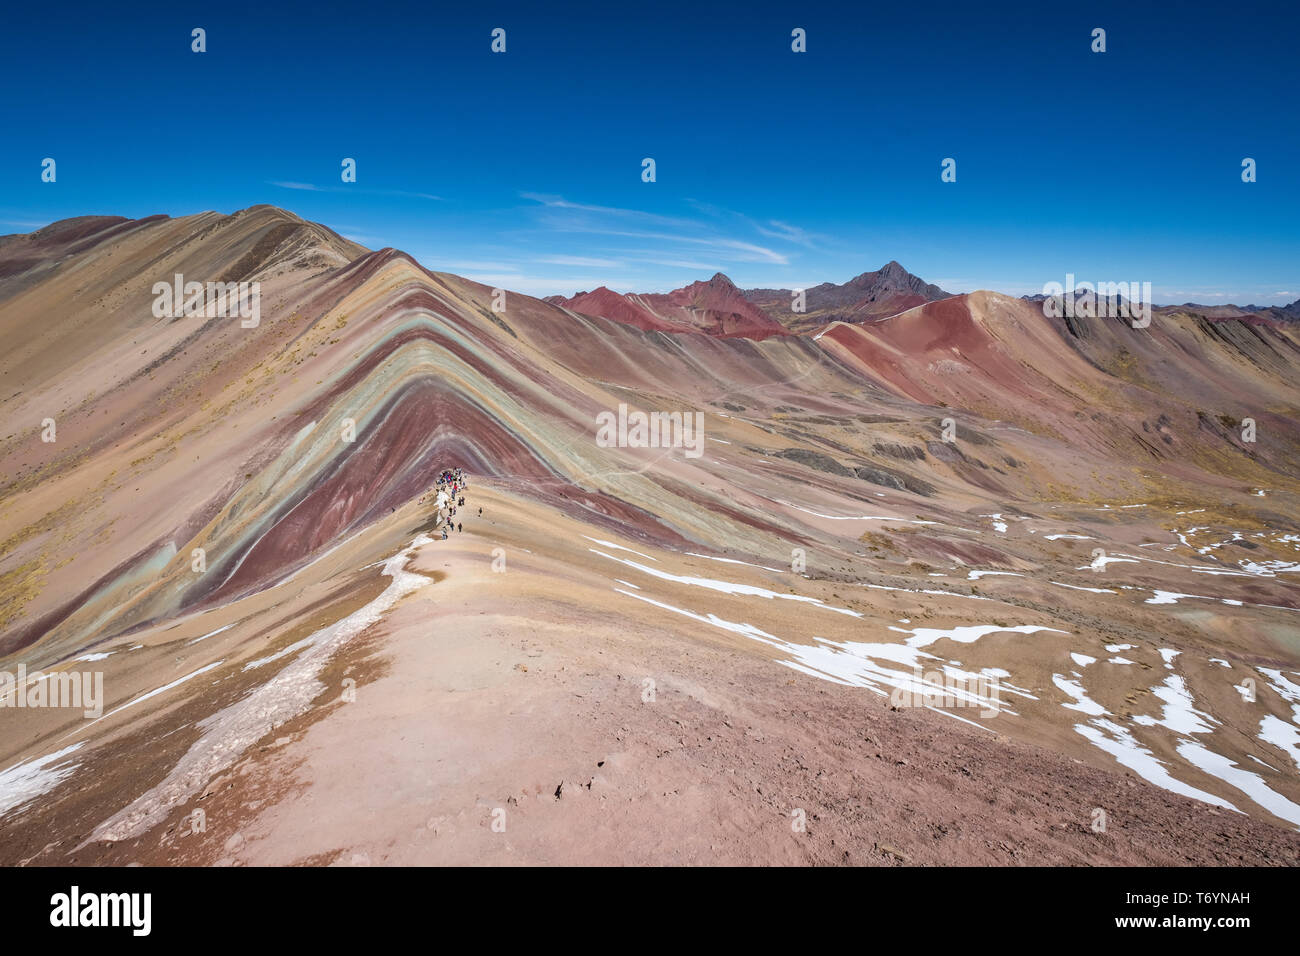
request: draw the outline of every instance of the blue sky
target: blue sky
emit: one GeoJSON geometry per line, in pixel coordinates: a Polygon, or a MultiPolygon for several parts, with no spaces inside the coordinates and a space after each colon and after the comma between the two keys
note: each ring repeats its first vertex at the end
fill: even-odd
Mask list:
{"type": "Polygon", "coordinates": [[[1158,301],[1286,303],[1300,297],[1300,59],[1294,55],[1300,16],[1294,4],[1166,5],[1119,3],[912,4],[698,3],[437,5],[294,4],[11,5],[0,47],[6,78],[0,113],[0,234],[82,214],[179,215],[270,202],[322,222],[370,247],[397,246],[427,265],[540,296],[609,285],[621,291],[663,291],[723,270],[740,285],[796,287],[846,279],[893,259],[953,292],[985,287],[1024,295],[1051,281],[1151,281],[1158,301]],[[208,52],[190,52],[191,28],[206,28],[208,52]],[[507,53],[489,52],[493,27],[507,29],[507,53]],[[1092,28],[1107,29],[1107,53],[1090,52],[1092,28]],[[342,158],[357,159],[357,183],[340,181],[342,158]],[[1241,182],[1242,158],[1258,161],[1258,182],[1241,182]],[[789,49],[794,27],[807,30],[807,54],[789,49]],[[940,162],[957,160],[957,182],[940,182],[940,162]],[[57,182],[39,181],[44,157],[57,161],[57,182]],[[656,159],[657,182],[641,182],[642,158],[656,159]]]}

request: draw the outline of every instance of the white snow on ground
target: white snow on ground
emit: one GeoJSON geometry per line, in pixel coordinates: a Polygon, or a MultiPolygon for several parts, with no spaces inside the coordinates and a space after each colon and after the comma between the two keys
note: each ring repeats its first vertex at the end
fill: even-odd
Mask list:
{"type": "Polygon", "coordinates": [[[1023,577],[1024,575],[1020,573],[991,570],[972,570],[968,572],[967,580],[978,580],[983,577],[988,576],[1012,576],[1023,577]]]}
{"type": "MultiPolygon", "coordinates": [[[[953,598],[984,601],[991,601],[995,599],[986,596],[973,594],[966,594],[936,589],[917,589],[868,583],[864,583],[859,586],[871,589],[907,593],[936,595],[953,598]]],[[[930,575],[934,576],[944,576],[942,575],[930,575]]]]}
{"type": "MultiPolygon", "coordinates": [[[[698,614],[640,594],[615,588],[616,592],[666,610],[764,643],[785,653],[791,659],[778,662],[810,676],[845,685],[865,688],[886,697],[896,689],[918,698],[944,696],[975,712],[994,710],[1014,714],[996,695],[981,696],[978,691],[980,677],[988,680],[1000,678],[1004,672],[990,669],[976,673],[956,668],[920,649],[945,637],[969,644],[983,634],[1006,630],[1024,633],[1053,629],[1036,627],[1002,628],[995,626],[974,626],[949,629],[890,629],[913,635],[903,643],[836,642],[814,636],[812,645],[788,642],[749,624],[728,621],[712,613],[698,614]],[[951,679],[940,682],[927,679],[940,671],[951,679]]],[[[1017,687],[1009,692],[1032,699],[1034,695],[1017,687]]],[[[936,707],[928,708],[957,719],[965,719],[936,707]]],[[[1009,686],[998,681],[998,691],[1007,691],[1009,686]]]]}
{"type": "Polygon", "coordinates": [[[646,566],[630,560],[612,556],[593,548],[588,550],[598,555],[634,568],[659,579],[681,584],[696,586],[728,594],[753,596],[771,599],[791,600],[810,604],[823,609],[855,617],[862,617],[861,612],[829,605],[815,598],[801,595],[777,592],[759,586],[738,584],[720,580],[689,575],[678,575],[646,566]]]}
{"type": "Polygon", "coordinates": [[[72,663],[87,662],[96,662],[110,657],[115,651],[101,652],[91,653],[75,659],[72,663]]]}
{"type": "Polygon", "coordinates": [[[266,656],[252,660],[243,666],[242,671],[246,672],[287,657],[310,645],[313,641],[314,635],[310,634],[298,641],[266,656]]]}
{"type": "Polygon", "coordinates": [[[235,626],[238,622],[233,622],[230,624],[226,625],[194,639],[188,642],[188,646],[199,642],[205,639],[230,629],[235,626]]]}
{"type": "Polygon", "coordinates": [[[1203,771],[1220,779],[1250,797],[1253,801],[1279,818],[1300,826],[1300,806],[1285,798],[1269,787],[1260,776],[1244,769],[1229,758],[1211,751],[1198,741],[1184,740],[1177,747],[1178,754],[1203,771]]]}
{"type": "Polygon", "coordinates": [[[31,800],[48,792],[77,769],[77,764],[69,761],[58,763],[69,754],[81,747],[83,743],[79,742],[42,757],[23,761],[0,772],[0,817],[19,808],[31,800]]]}
{"type": "Polygon", "coordinates": [[[1214,658],[1208,658],[1208,662],[1218,664],[1223,667],[1230,669],[1232,665],[1227,661],[1222,659],[1214,658]]]}
{"type": "MultiPolygon", "coordinates": [[[[1300,806],[1271,789],[1262,777],[1239,766],[1232,758],[1216,753],[1190,735],[1213,733],[1221,721],[1198,709],[1182,675],[1168,674],[1164,682],[1151,691],[1163,704],[1160,716],[1135,715],[1131,722],[1146,727],[1162,727],[1176,735],[1176,753],[1191,766],[1228,784],[1279,818],[1300,826],[1300,806]]],[[[1129,729],[1112,719],[1088,696],[1079,681],[1056,674],[1052,680],[1072,701],[1061,706],[1087,714],[1093,719],[1075,726],[1075,731],[1156,786],[1236,811],[1235,805],[1174,778],[1163,761],[1141,744],[1129,729]]],[[[1287,753],[1300,769],[1300,729],[1273,715],[1266,715],[1260,726],[1259,738],[1287,753]]],[[[1284,683],[1281,687],[1300,715],[1300,687],[1275,672],[1284,683]]],[[[1158,651],[1169,670],[1180,651],[1163,647],[1158,651]]],[[[1110,645],[1107,650],[1120,650],[1128,645],[1110,645]]],[[[1251,756],[1265,766],[1270,765],[1251,756]]]]}
{"type": "Polygon", "coordinates": [[[747,566],[778,573],[782,573],[783,569],[772,568],[758,565],[743,561],[713,556],[692,552],[684,552],[686,555],[703,558],[714,561],[747,566]]]}
{"type": "Polygon", "coordinates": [[[1258,736],[1261,740],[1274,746],[1288,754],[1300,770],[1300,730],[1296,726],[1270,714],[1262,719],[1259,730],[1258,736]]]}
{"type": "Polygon", "coordinates": [[[778,501],[776,502],[802,512],[826,519],[837,520],[889,521],[922,525],[934,525],[939,523],[931,520],[910,519],[894,516],[861,516],[830,515],[819,513],[788,502],[778,501]]]}
{"type": "Polygon", "coordinates": [[[109,712],[89,722],[66,736],[71,736],[90,726],[144,701],[154,697],[186,682],[193,678],[213,669],[225,661],[221,660],[207,665],[163,686],[143,694],[131,700],[109,712]]]}
{"type": "MultiPolygon", "coordinates": [[[[1262,562],[1243,561],[1239,563],[1239,570],[1184,564],[1164,561],[1141,556],[1122,555],[1118,558],[1108,558],[1107,563],[1116,560],[1130,560],[1151,563],[1188,570],[1194,573],[1221,576],[1254,577],[1274,577],[1279,573],[1300,571],[1300,564],[1274,561],[1262,562]]],[[[1253,605],[1270,607],[1272,605],[1253,605]]]]}
{"type": "Polygon", "coordinates": [[[1088,570],[1103,571],[1109,563],[1137,563],[1138,559],[1122,557],[1113,557],[1103,553],[1097,555],[1089,565],[1079,567],[1075,570],[1088,570]]]}
{"type": "Polygon", "coordinates": [[[1265,576],[1275,576],[1276,574],[1300,571],[1300,563],[1275,560],[1256,562],[1244,560],[1238,562],[1238,566],[1250,573],[1265,576]]]}
{"type": "Polygon", "coordinates": [[[1280,696],[1295,706],[1296,714],[1300,719],[1300,686],[1288,679],[1279,669],[1260,667],[1258,671],[1268,677],[1273,688],[1280,696]]]}
{"type": "Polygon", "coordinates": [[[1074,534],[1056,534],[1044,536],[1046,540],[1059,540],[1063,539],[1076,540],[1094,540],[1091,536],[1078,535],[1074,534]]]}
{"type": "Polygon", "coordinates": [[[1092,700],[1079,682],[1055,673],[1052,678],[1054,684],[1067,695],[1072,698],[1074,702],[1061,705],[1067,709],[1078,711],[1090,716],[1102,716],[1109,713],[1101,705],[1092,700]]]}
{"type": "Polygon", "coordinates": [[[1219,797],[1186,784],[1170,775],[1165,764],[1139,743],[1130,731],[1113,721],[1096,717],[1090,724],[1077,724],[1074,729],[1100,749],[1110,754],[1123,766],[1127,767],[1149,782],[1164,789],[1214,805],[1239,812],[1235,806],[1219,797]]]}
{"type": "Polygon", "coordinates": [[[1193,595],[1183,594],[1175,592],[1157,590],[1153,592],[1154,596],[1143,603],[1150,604],[1177,604],[1178,599],[1185,598],[1196,597],[1193,595]]]}
{"type": "Polygon", "coordinates": [[[434,541],[426,535],[418,535],[411,544],[384,563],[383,574],[392,578],[390,585],[373,600],[341,620],[315,633],[305,651],[268,681],[244,697],[197,724],[204,732],[163,780],[106,821],[100,824],[87,839],[117,842],[141,834],[165,819],[169,812],[203,787],[211,778],[233,764],[246,749],[271,730],[303,711],[326,689],[317,677],[334,654],[347,642],[377,622],[400,598],[432,582],[432,578],[404,570],[412,551],[434,541]]]}
{"type": "Polygon", "coordinates": [[[1084,591],[1094,593],[1105,593],[1116,594],[1117,592],[1111,589],[1101,588],[1096,588],[1066,584],[1065,583],[1052,581],[1052,584],[1069,589],[1084,591]]]}
{"type": "MultiPolygon", "coordinates": [[[[1300,686],[1289,680],[1279,669],[1259,667],[1258,671],[1269,680],[1270,687],[1292,707],[1292,723],[1300,725],[1300,686]]],[[[1280,730],[1274,730],[1274,736],[1278,739],[1282,739],[1280,730]]],[[[1248,694],[1245,689],[1238,687],[1244,698],[1248,694]]],[[[1283,721],[1277,720],[1283,726],[1288,726],[1283,721]]]]}
{"type": "Polygon", "coordinates": [[[1165,703],[1159,718],[1142,715],[1136,715],[1132,718],[1134,722],[1144,726],[1162,726],[1176,733],[1189,734],[1210,733],[1219,722],[1211,716],[1197,709],[1182,677],[1176,674],[1169,674],[1162,685],[1152,689],[1152,693],[1165,703]]]}
{"type": "Polygon", "coordinates": [[[1022,625],[1011,627],[1004,627],[997,625],[964,625],[946,629],[921,628],[907,629],[890,626],[890,630],[914,635],[905,642],[911,647],[926,647],[942,639],[946,639],[961,643],[971,643],[988,634],[1000,632],[1011,632],[1023,634],[1031,634],[1041,631],[1050,631],[1063,634],[1069,633],[1055,628],[1031,625],[1022,625]]]}
{"type": "Polygon", "coordinates": [[[586,539],[602,546],[628,552],[653,561],[658,560],[652,557],[619,544],[583,535],[586,539]]]}
{"type": "MultiPolygon", "coordinates": [[[[1184,599],[1193,599],[1215,601],[1227,606],[1277,609],[1295,611],[1300,609],[1284,606],[1248,603],[1241,600],[1152,589],[1153,597],[1144,601],[1144,603],[1162,605],[1173,605],[1184,599]]],[[[1147,590],[1144,588],[1139,588],[1122,584],[1120,587],[1126,590],[1147,590]]]]}
{"type": "MultiPolygon", "coordinates": [[[[785,641],[750,624],[728,621],[712,613],[700,614],[639,594],[637,586],[621,581],[617,593],[760,642],[782,652],[784,666],[824,680],[867,689],[886,697],[897,689],[924,701],[937,701],[942,695],[971,705],[1014,714],[1001,702],[979,697],[976,681],[996,676],[989,668],[977,673],[961,670],[960,661],[946,662],[923,650],[942,640],[969,644],[996,632],[1031,634],[1041,631],[1068,633],[1054,628],[1035,626],[960,625],[948,628],[906,628],[892,625],[889,630],[909,636],[901,643],[840,642],[814,637],[810,645],[785,641]]],[[[1197,707],[1183,676],[1171,672],[1152,692],[1162,705],[1158,716],[1134,715],[1132,724],[1152,729],[1161,728],[1176,735],[1177,754],[1197,770],[1213,775],[1280,818],[1300,824],[1300,808],[1268,787],[1263,779],[1188,736],[1213,733],[1220,721],[1197,707]]],[[[1062,706],[1087,716],[1087,722],[1074,726],[1077,733],[1150,782],[1167,790],[1240,813],[1232,803],[1175,778],[1164,760],[1158,758],[1100,704],[1088,696],[1079,671],[1070,676],[1053,674],[1053,683],[1068,699],[1062,706]]],[[[797,601],[860,618],[861,613],[828,605],[819,599],[690,575],[676,575],[593,549],[594,553],[663,580],[724,593],[797,601]]],[[[1259,740],[1283,750],[1300,768],[1300,729],[1270,715],[1261,723],[1259,740]]],[[[1154,589],[1148,604],[1173,604],[1186,599],[1212,600],[1240,606],[1242,602],[1154,589]]],[[[1300,688],[1277,671],[1272,671],[1273,684],[1300,711],[1300,688]]],[[[870,589],[973,598],[951,592],[867,584],[870,589]]],[[[1111,563],[1138,563],[1135,557],[1102,555],[1091,567],[1101,570],[1111,563]]],[[[1167,670],[1173,671],[1179,649],[1157,648],[1167,670]]],[[[1086,668],[1098,659],[1078,652],[1069,652],[1075,666],[1086,668]]],[[[1024,576],[1016,572],[968,571],[967,581],[991,575],[1024,576]]],[[[841,520],[908,520],[881,516],[819,516],[841,520]]],[[[1118,593],[1112,589],[1086,588],[1052,581],[1059,586],[1097,593],[1118,593]]],[[[979,727],[980,723],[924,703],[928,708],[979,727]]],[[[998,691],[1034,696],[999,680],[998,691]]],[[[1106,645],[1110,654],[1134,648],[1130,643],[1106,645]]],[[[1114,655],[1108,663],[1132,666],[1136,662],[1114,655]]],[[[738,564],[748,563],[694,553],[698,557],[738,564]]],[[[1210,659],[1214,663],[1230,667],[1226,661],[1210,659]]]]}

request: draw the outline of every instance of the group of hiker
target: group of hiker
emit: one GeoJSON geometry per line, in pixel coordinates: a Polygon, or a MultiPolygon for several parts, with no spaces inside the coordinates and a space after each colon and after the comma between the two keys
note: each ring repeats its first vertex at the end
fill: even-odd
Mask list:
{"type": "Polygon", "coordinates": [[[464,492],[469,485],[462,468],[442,470],[437,478],[434,488],[419,499],[422,504],[427,497],[433,497],[436,511],[434,525],[435,529],[441,529],[441,540],[447,540],[449,530],[463,532],[463,523],[454,521],[458,509],[465,506],[464,492]]]}

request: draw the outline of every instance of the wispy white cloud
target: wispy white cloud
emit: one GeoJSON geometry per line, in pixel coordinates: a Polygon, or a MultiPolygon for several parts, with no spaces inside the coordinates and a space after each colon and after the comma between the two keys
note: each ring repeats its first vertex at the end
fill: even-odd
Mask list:
{"type": "Polygon", "coordinates": [[[569,201],[562,196],[530,192],[521,192],[520,196],[549,208],[576,212],[638,220],[642,222],[681,227],[691,227],[697,225],[694,221],[631,208],[602,206],[569,201]]]}
{"type": "Polygon", "coordinates": [[[567,255],[554,255],[536,259],[536,263],[601,268],[619,268],[624,264],[619,260],[567,255]]]}
{"type": "MultiPolygon", "coordinates": [[[[440,202],[445,201],[444,197],[423,192],[392,189],[369,189],[365,191],[371,194],[377,195],[406,198],[415,198],[440,202]]],[[[345,189],[348,187],[339,187],[345,189]]]]}
{"type": "Polygon", "coordinates": [[[355,185],[342,185],[322,186],[314,184],[291,181],[268,181],[269,185],[292,190],[335,193],[344,192],[349,192],[367,195],[406,198],[416,198],[435,201],[443,201],[442,197],[428,193],[394,189],[360,187],[355,185]]]}
{"type": "Polygon", "coordinates": [[[770,238],[783,239],[810,248],[815,248],[814,235],[801,228],[774,220],[770,220],[768,224],[770,228],[758,224],[755,228],[763,235],[770,238]]]}
{"type": "Polygon", "coordinates": [[[646,258],[639,261],[659,265],[688,270],[694,273],[714,273],[726,271],[720,265],[680,259],[668,259],[646,258]]]}
{"type": "MultiPolygon", "coordinates": [[[[709,249],[711,255],[725,262],[755,262],[784,265],[791,261],[787,254],[771,246],[750,240],[743,232],[756,233],[753,222],[747,218],[707,204],[687,201],[711,218],[705,219],[671,216],[641,210],[606,206],[570,201],[562,196],[524,191],[521,197],[537,203],[543,208],[537,223],[545,231],[603,236],[615,239],[633,239],[665,244],[643,260],[648,263],[657,260],[681,260],[682,247],[709,249]]],[[[775,237],[789,242],[792,234],[788,229],[775,237]]]]}
{"type": "Polygon", "coordinates": [[[599,235],[686,244],[712,249],[714,253],[729,261],[744,262],[763,262],[784,265],[789,263],[789,257],[776,251],[756,244],[734,239],[714,237],[687,236],[678,234],[660,233],[590,227],[582,228],[570,226],[560,231],[581,232],[599,235]]]}
{"type": "Polygon", "coordinates": [[[758,221],[744,213],[714,204],[693,199],[686,199],[691,206],[714,219],[731,221],[742,225],[767,238],[777,239],[806,247],[811,249],[826,241],[827,237],[817,235],[797,226],[777,220],[758,221]]]}
{"type": "Polygon", "coordinates": [[[477,260],[440,260],[435,267],[441,271],[457,271],[465,273],[472,271],[484,272],[482,271],[509,273],[519,273],[519,268],[514,263],[477,260]]]}

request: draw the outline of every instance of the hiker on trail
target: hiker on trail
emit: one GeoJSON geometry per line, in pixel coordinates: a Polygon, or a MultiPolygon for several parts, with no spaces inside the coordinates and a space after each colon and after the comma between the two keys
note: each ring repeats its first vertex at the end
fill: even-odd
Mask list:
{"type": "Polygon", "coordinates": [[[482,507],[479,507],[478,512],[478,516],[482,516],[482,507]]]}
{"type": "Polygon", "coordinates": [[[457,525],[457,529],[458,533],[463,531],[463,525],[459,523],[457,525]]]}

